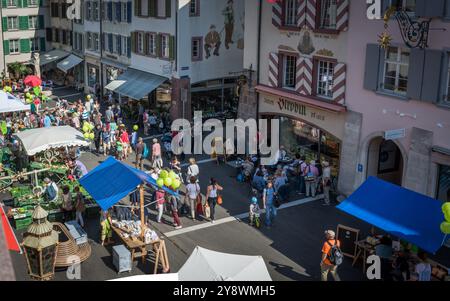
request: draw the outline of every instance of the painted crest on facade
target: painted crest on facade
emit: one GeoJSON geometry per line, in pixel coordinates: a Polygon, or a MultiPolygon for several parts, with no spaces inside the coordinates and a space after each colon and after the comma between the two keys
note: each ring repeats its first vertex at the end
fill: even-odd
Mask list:
{"type": "Polygon", "coordinates": [[[305,30],[305,31],[299,43],[297,48],[300,53],[303,54],[308,55],[312,54],[315,50],[311,36],[309,30],[305,30]]]}

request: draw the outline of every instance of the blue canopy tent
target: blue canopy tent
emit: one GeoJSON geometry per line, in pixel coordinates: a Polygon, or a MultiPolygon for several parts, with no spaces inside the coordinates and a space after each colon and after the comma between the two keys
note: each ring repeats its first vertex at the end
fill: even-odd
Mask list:
{"type": "Polygon", "coordinates": [[[340,204],[337,208],[390,233],[395,236],[414,244],[426,251],[434,254],[444,243],[446,236],[440,231],[440,224],[444,221],[444,216],[441,209],[442,202],[396,185],[386,182],[372,176],[363,184],[347,199],[340,204]]]}
{"type": "MultiPolygon", "coordinates": [[[[158,187],[155,180],[150,176],[143,172],[114,159],[113,157],[110,157],[79,180],[80,184],[87,191],[103,210],[109,209],[122,199],[135,190],[138,185],[145,184],[150,185],[156,188],[158,187]]],[[[177,193],[165,187],[162,187],[166,192],[177,197],[179,197],[177,193]]]]}

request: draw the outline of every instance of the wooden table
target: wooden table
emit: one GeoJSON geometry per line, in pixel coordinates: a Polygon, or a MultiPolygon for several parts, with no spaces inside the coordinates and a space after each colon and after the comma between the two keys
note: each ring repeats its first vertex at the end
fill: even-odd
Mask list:
{"type": "Polygon", "coordinates": [[[156,274],[159,265],[161,264],[164,273],[169,272],[170,268],[167,252],[164,240],[159,239],[148,244],[139,239],[134,240],[130,238],[126,238],[121,235],[125,232],[121,229],[114,226],[111,226],[113,230],[119,237],[123,242],[127,249],[131,251],[132,261],[134,261],[136,257],[140,256],[142,259],[142,263],[145,263],[145,257],[148,253],[147,246],[151,246],[153,251],[155,255],[155,262],[154,269],[153,273],[156,274]],[[137,250],[141,255],[136,255],[137,250]]]}
{"type": "Polygon", "coordinates": [[[368,255],[372,254],[375,250],[375,246],[371,244],[370,244],[365,240],[361,240],[363,241],[359,241],[355,242],[357,248],[357,252],[352,264],[352,266],[354,266],[359,258],[362,256],[363,262],[363,272],[367,271],[366,270],[366,263],[368,255]]]}

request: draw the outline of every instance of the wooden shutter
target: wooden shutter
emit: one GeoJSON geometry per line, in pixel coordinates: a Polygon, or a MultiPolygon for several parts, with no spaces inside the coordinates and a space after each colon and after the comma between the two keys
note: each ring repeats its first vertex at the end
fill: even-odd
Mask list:
{"type": "Polygon", "coordinates": [[[272,52],[269,55],[269,67],[268,78],[269,86],[274,87],[278,87],[279,85],[279,67],[280,61],[278,53],[272,52]]]}
{"type": "Polygon", "coordinates": [[[136,36],[136,32],[132,32],[131,35],[131,43],[130,48],[131,46],[131,52],[136,53],[137,47],[136,48],[137,41],[136,36]]]}
{"type": "Polygon", "coordinates": [[[40,51],[45,52],[46,50],[46,42],[45,38],[40,38],[40,51]]]}
{"type": "Polygon", "coordinates": [[[112,3],[113,4],[112,2],[108,2],[107,5],[107,10],[108,20],[111,21],[113,20],[112,3]]]}
{"type": "Polygon", "coordinates": [[[53,37],[53,32],[52,28],[46,28],[46,39],[48,42],[52,42],[53,38],[52,35],[53,37]]]}
{"type": "Polygon", "coordinates": [[[9,40],[4,40],[3,43],[3,50],[5,55],[8,55],[10,53],[9,44],[9,40]]]}
{"type": "Polygon", "coordinates": [[[18,0],[19,3],[21,1],[22,2],[22,6],[20,6],[24,8],[28,7],[28,0],[18,0]]]}
{"type": "Polygon", "coordinates": [[[346,31],[348,30],[349,16],[349,0],[341,0],[337,2],[336,25],[336,29],[340,31],[346,31]]]}
{"type": "Polygon", "coordinates": [[[40,29],[44,29],[45,25],[45,20],[43,15],[39,15],[38,18],[38,28],[40,29]]]}
{"type": "Polygon", "coordinates": [[[175,44],[175,37],[173,36],[169,36],[169,58],[170,60],[174,60],[175,58],[176,47],[175,44]]]}
{"type": "Polygon", "coordinates": [[[165,0],[165,4],[166,14],[165,12],[166,18],[170,18],[171,16],[171,12],[172,10],[171,5],[171,1],[173,0],[165,0]]]}
{"type": "Polygon", "coordinates": [[[144,45],[144,54],[147,55],[149,54],[149,33],[144,33],[143,41],[144,45]]]}
{"type": "Polygon", "coordinates": [[[125,19],[125,17],[127,18],[127,22],[130,23],[132,22],[132,2],[130,1],[126,3],[127,7],[127,16],[123,16],[125,19]]]}
{"type": "MultiPolygon", "coordinates": [[[[296,78],[296,85],[295,90],[296,88],[297,93],[304,95],[310,96],[312,93],[313,71],[313,62],[312,58],[307,57],[303,56],[297,57],[296,78]]],[[[278,72],[281,72],[282,68],[282,56],[279,56],[279,61],[278,72]]],[[[279,73],[278,78],[278,85],[281,86],[282,77],[279,73]]]]}
{"type": "Polygon", "coordinates": [[[2,0],[1,4],[2,2],[2,8],[7,8],[7,0],[2,0]]]}
{"type": "Polygon", "coordinates": [[[29,53],[30,51],[30,39],[20,39],[20,52],[23,53],[29,53]]]}
{"type": "Polygon", "coordinates": [[[149,13],[148,12],[149,17],[157,17],[157,0],[147,0],[149,1],[148,5],[149,13]]]}
{"type": "Polygon", "coordinates": [[[272,3],[272,23],[275,27],[280,28],[282,25],[282,18],[283,14],[282,5],[282,1],[277,1],[272,3]]]}
{"type": "Polygon", "coordinates": [[[141,16],[141,9],[142,5],[141,0],[135,0],[135,15],[137,16],[141,16]]]}
{"type": "Polygon", "coordinates": [[[127,57],[130,58],[131,58],[131,50],[132,44],[131,37],[127,37],[127,57]]]}
{"type": "Polygon", "coordinates": [[[378,44],[368,44],[366,48],[365,74],[364,77],[364,88],[368,90],[377,91],[379,88],[379,74],[381,59],[384,52],[378,44]]]}
{"type": "MultiPolygon", "coordinates": [[[[425,52],[425,56],[423,76],[421,100],[423,101],[435,103],[439,101],[441,78],[441,69],[443,62],[443,54],[444,54],[441,50],[437,50],[427,49],[425,52]]],[[[414,62],[411,63],[414,64],[414,62]]]]}
{"type": "Polygon", "coordinates": [[[89,8],[90,10],[91,2],[89,1],[84,2],[86,3],[85,8],[85,18],[88,22],[89,21],[91,20],[90,15],[89,8]]]}
{"type": "Polygon", "coordinates": [[[2,28],[3,32],[7,31],[8,29],[8,24],[7,17],[3,17],[2,20],[2,28]]]}
{"type": "Polygon", "coordinates": [[[334,66],[333,81],[333,101],[342,105],[346,104],[345,103],[346,81],[346,65],[342,63],[338,63],[334,66]]]}
{"type": "Polygon", "coordinates": [[[28,30],[29,28],[29,17],[27,16],[19,16],[19,29],[22,30],[28,30]]]}
{"type": "Polygon", "coordinates": [[[412,49],[410,55],[410,62],[408,72],[407,96],[412,99],[419,100],[421,99],[422,90],[423,72],[424,70],[425,52],[423,49],[412,49]]]}
{"type": "Polygon", "coordinates": [[[445,12],[445,0],[416,0],[416,9],[415,13],[417,17],[431,18],[436,17],[440,17],[444,16],[445,12]]]}
{"type": "Polygon", "coordinates": [[[121,22],[122,20],[122,15],[121,17],[122,12],[121,5],[123,3],[119,2],[117,2],[115,3],[116,9],[116,20],[117,22],[121,22]]]}
{"type": "Polygon", "coordinates": [[[311,29],[311,30],[316,29],[316,25],[317,7],[317,1],[321,1],[319,0],[307,0],[306,7],[306,26],[311,29]]]}
{"type": "Polygon", "coordinates": [[[156,55],[157,57],[161,57],[162,55],[162,36],[161,34],[157,34],[155,35],[156,41],[156,55]]]}

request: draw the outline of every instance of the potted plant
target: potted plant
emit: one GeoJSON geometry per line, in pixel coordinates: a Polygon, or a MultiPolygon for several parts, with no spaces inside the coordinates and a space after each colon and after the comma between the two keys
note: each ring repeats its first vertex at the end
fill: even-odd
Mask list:
{"type": "Polygon", "coordinates": [[[31,69],[27,66],[22,63],[18,62],[13,62],[15,63],[8,64],[8,70],[9,72],[14,74],[14,78],[17,80],[29,74],[31,74],[31,69]]]}

